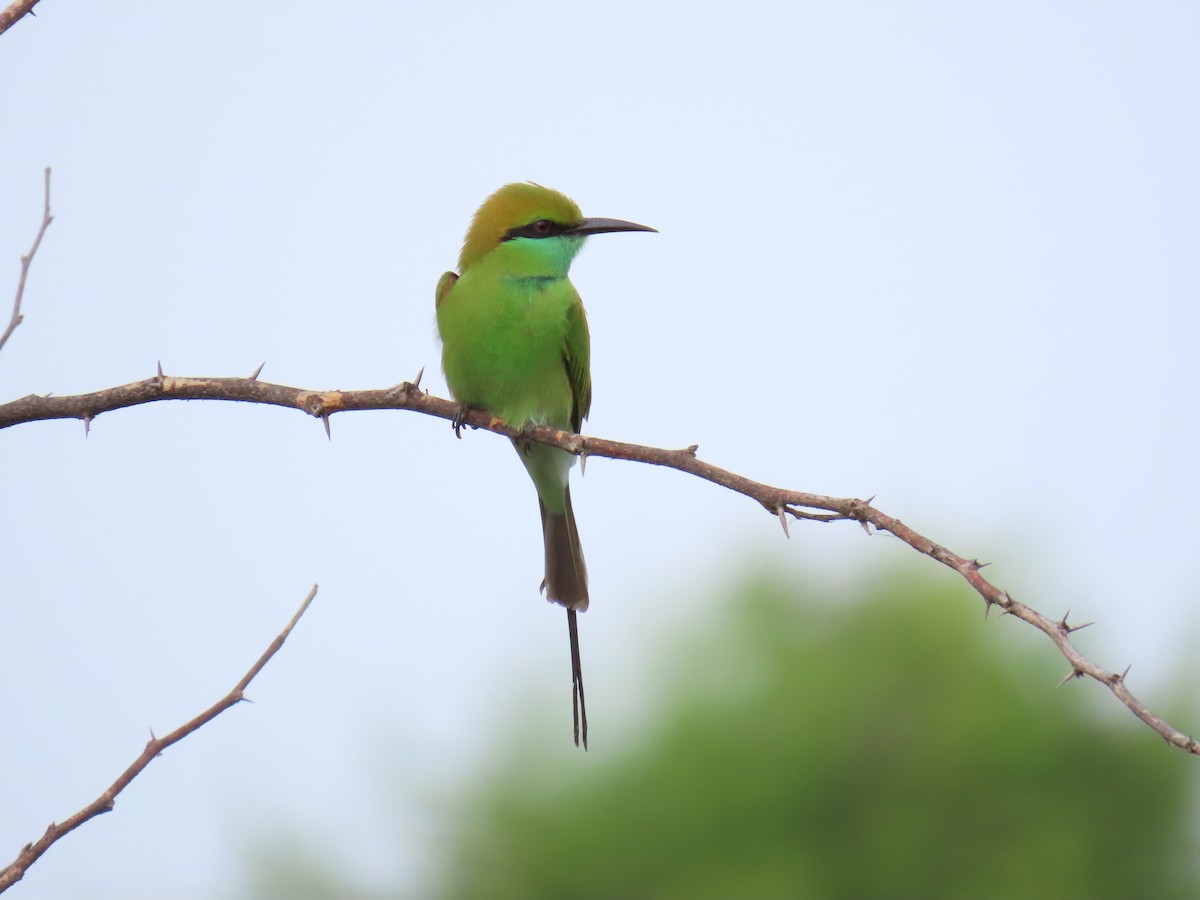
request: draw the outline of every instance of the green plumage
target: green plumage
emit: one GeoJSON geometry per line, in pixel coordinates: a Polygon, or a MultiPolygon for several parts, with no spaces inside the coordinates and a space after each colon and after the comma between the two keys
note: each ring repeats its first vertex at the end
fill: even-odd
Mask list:
{"type": "MultiPolygon", "coordinates": [[[[468,269],[447,287],[438,306],[438,323],[443,342],[443,368],[453,396],[466,406],[483,409],[518,428],[527,422],[577,432],[591,407],[590,340],[584,308],[565,271],[571,258],[547,260],[543,247],[552,241],[563,244],[561,256],[578,252],[581,238],[553,238],[540,241],[509,241],[468,269]]],[[[543,502],[554,512],[562,513],[566,477],[575,457],[558,449],[537,445],[522,456],[543,502]]]]}
{"type": "MultiPolygon", "coordinates": [[[[442,362],[447,382],[455,398],[466,407],[482,409],[517,428],[534,423],[577,433],[591,406],[590,340],[584,307],[568,276],[570,265],[589,233],[652,229],[617,220],[583,218],[577,206],[563,194],[534,184],[510,184],[496,191],[478,210],[466,237],[459,262],[460,274],[445,273],[436,286],[437,322],[443,345],[442,362]]],[[[577,704],[576,739],[579,743],[579,713],[583,721],[583,741],[586,748],[587,730],[575,614],[588,608],[587,574],[571,504],[568,477],[575,456],[551,446],[519,443],[517,450],[537,489],[544,533],[546,597],[567,608],[571,643],[574,696],[577,704]]]]}

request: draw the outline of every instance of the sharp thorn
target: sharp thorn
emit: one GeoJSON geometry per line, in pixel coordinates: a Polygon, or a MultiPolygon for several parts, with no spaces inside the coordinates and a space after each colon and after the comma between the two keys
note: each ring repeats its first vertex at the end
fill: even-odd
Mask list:
{"type": "Polygon", "coordinates": [[[85,431],[85,439],[89,436],[90,432],[90,423],[92,420],[92,415],[85,415],[83,418],[84,427],[85,431]]]}
{"type": "Polygon", "coordinates": [[[424,365],[422,366],[412,384],[414,389],[419,389],[423,376],[425,369],[424,365]]]}
{"type": "Polygon", "coordinates": [[[1062,618],[1057,624],[1059,629],[1062,634],[1069,634],[1090,626],[1095,623],[1090,622],[1079,625],[1070,625],[1068,621],[1071,610],[1069,608],[1062,618]]]}
{"type": "Polygon", "coordinates": [[[160,359],[157,363],[157,376],[160,380],[164,378],[164,373],[162,367],[160,359]]]}
{"type": "Polygon", "coordinates": [[[327,436],[327,439],[331,440],[330,417],[328,413],[323,413],[321,416],[324,426],[325,431],[327,436]]]}
{"type": "Polygon", "coordinates": [[[581,478],[585,476],[586,472],[586,466],[588,455],[585,447],[579,452],[580,470],[580,474],[581,478]]]}
{"type": "Polygon", "coordinates": [[[775,510],[786,538],[790,539],[790,533],[784,505],[781,503],[776,505],[775,510]]]}
{"type": "Polygon", "coordinates": [[[1068,682],[1081,676],[1080,671],[1074,668],[1056,685],[1060,687],[1068,682]]]}
{"type": "Polygon", "coordinates": [[[265,365],[265,360],[256,368],[250,377],[250,381],[256,381],[261,373],[265,365]]]}

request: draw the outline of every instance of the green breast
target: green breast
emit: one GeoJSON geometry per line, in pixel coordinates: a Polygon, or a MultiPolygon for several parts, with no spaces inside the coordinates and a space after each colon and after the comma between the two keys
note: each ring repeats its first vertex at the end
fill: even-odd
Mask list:
{"type": "Polygon", "coordinates": [[[458,401],[486,410],[517,427],[528,421],[570,428],[573,393],[565,362],[569,342],[567,313],[581,301],[567,277],[542,276],[513,277],[487,271],[486,265],[464,272],[438,307],[438,325],[443,343],[443,366],[449,387],[458,401]]]}

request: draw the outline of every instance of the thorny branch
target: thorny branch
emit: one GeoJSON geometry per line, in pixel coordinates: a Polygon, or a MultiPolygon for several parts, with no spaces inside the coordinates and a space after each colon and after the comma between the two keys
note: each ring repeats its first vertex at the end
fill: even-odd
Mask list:
{"type": "MultiPolygon", "coordinates": [[[[50,209],[50,193],[51,167],[46,167],[44,174],[44,202],[43,217],[30,250],[27,254],[21,257],[21,267],[10,321],[0,337],[0,349],[2,349],[11,335],[23,320],[21,306],[29,268],[40,246],[46,231],[53,219],[50,209]]],[[[8,26],[4,26],[0,28],[1,33],[8,26]]],[[[7,15],[11,8],[0,15],[7,15]]],[[[0,26],[4,20],[0,18],[0,26]]]]}
{"type": "MultiPolygon", "coordinates": [[[[1072,666],[1065,680],[1087,676],[1106,686],[1125,706],[1170,744],[1200,757],[1200,744],[1149,710],[1127,687],[1124,673],[1109,672],[1082,656],[1069,637],[1079,627],[1051,619],[1015,599],[980,575],[983,563],[957,555],[861,499],[832,497],[768,486],[702,461],[696,455],[697,446],[671,450],[582,436],[542,426],[520,433],[522,437],[566,450],[581,457],[596,456],[662,466],[686,472],[754,499],[781,522],[786,534],[789,518],[826,522],[842,520],[859,522],[869,534],[872,528],[892,534],[919,552],[958,572],[985,601],[985,612],[996,606],[1047,634],[1072,666]]],[[[0,428],[37,420],[68,418],[83,419],[86,428],[101,413],[139,404],[169,399],[202,399],[253,402],[295,408],[321,419],[328,433],[331,414],[353,410],[411,410],[461,423],[514,438],[520,434],[506,423],[478,410],[463,411],[455,402],[430,395],[419,387],[421,376],[388,389],[353,391],[314,391],[257,381],[257,370],[251,378],[182,378],[162,375],[161,367],[156,377],[88,394],[58,397],[32,395],[0,406],[0,428]]]]}
{"type": "Polygon", "coordinates": [[[11,864],[0,871],[0,894],[22,879],[30,866],[35,862],[57,841],[89,820],[114,808],[116,797],[161,753],[244,699],[245,689],[282,646],[315,597],[319,586],[314,585],[288,624],[230,692],[207,709],[161,739],[152,735],[139,757],[97,799],[61,823],[52,823],[37,841],[26,845],[11,864]]]}
{"type": "Polygon", "coordinates": [[[0,35],[6,31],[20,19],[26,15],[34,15],[33,8],[40,0],[16,0],[0,13],[0,35]]]}

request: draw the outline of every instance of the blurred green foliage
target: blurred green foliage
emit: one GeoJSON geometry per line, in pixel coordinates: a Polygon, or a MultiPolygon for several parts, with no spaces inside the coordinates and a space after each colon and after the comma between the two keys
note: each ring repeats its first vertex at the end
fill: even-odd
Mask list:
{"type": "Polygon", "coordinates": [[[1054,648],[1012,619],[983,621],[981,604],[948,579],[891,579],[853,598],[824,596],[777,578],[760,575],[730,592],[717,626],[682,649],[654,687],[658,713],[624,750],[568,769],[519,754],[462,798],[441,892],[446,898],[798,898],[802,897],[1139,898],[1200,896],[1191,819],[1196,760],[1169,749],[1089,682],[1054,688],[1066,668],[1054,648]]]}

